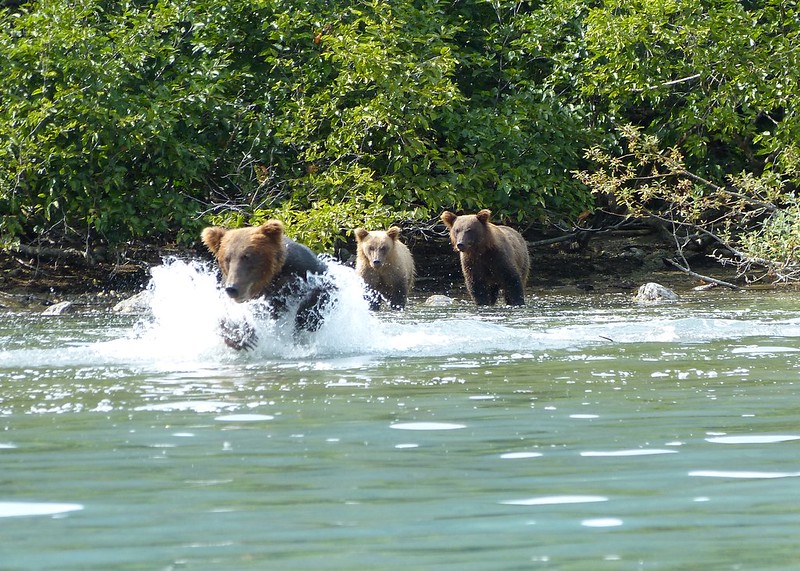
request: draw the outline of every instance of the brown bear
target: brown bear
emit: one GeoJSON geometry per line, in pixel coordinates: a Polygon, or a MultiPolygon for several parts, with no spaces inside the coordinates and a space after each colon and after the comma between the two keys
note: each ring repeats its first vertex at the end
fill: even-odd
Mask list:
{"type": "Polygon", "coordinates": [[[382,300],[386,300],[392,309],[401,309],[405,307],[408,295],[413,286],[415,269],[413,259],[408,247],[399,240],[400,228],[394,226],[385,231],[375,231],[369,232],[361,228],[354,229],[357,245],[356,271],[370,289],[368,297],[371,310],[378,310],[382,300]]]}
{"type": "Polygon", "coordinates": [[[499,290],[503,290],[506,303],[510,305],[524,305],[524,290],[529,272],[530,262],[527,245],[520,233],[510,227],[492,224],[489,220],[492,211],[483,208],[475,215],[466,215],[458,216],[446,210],[440,218],[449,229],[452,245],[460,254],[461,265],[467,289],[476,305],[494,305],[497,301],[499,290]]]}
{"type": "MultiPolygon", "coordinates": [[[[223,286],[229,297],[240,303],[263,297],[269,302],[272,317],[276,318],[296,305],[295,330],[316,331],[322,324],[325,313],[332,304],[333,283],[323,278],[328,266],[308,248],[293,241],[284,235],[284,226],[279,220],[269,220],[260,226],[235,229],[227,229],[220,227],[208,227],[203,230],[201,236],[203,243],[216,258],[223,276],[223,286]]],[[[223,322],[223,335],[227,344],[236,349],[252,348],[256,341],[254,329],[246,324],[239,327],[223,322]]]]}

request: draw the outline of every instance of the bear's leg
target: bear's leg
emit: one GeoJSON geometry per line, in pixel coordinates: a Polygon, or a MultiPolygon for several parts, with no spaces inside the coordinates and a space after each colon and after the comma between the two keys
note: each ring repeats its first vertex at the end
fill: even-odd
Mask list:
{"type": "Polygon", "coordinates": [[[485,305],[493,305],[496,303],[497,295],[497,291],[493,291],[493,288],[486,282],[482,280],[476,280],[471,283],[467,280],[467,289],[476,305],[482,306],[485,305]]]}
{"type": "Polygon", "coordinates": [[[521,278],[519,276],[515,276],[507,280],[504,287],[504,293],[506,304],[514,306],[520,306],[525,305],[524,294],[524,289],[521,278]]]}
{"type": "Polygon", "coordinates": [[[368,303],[370,311],[378,311],[380,308],[382,297],[380,293],[374,289],[367,285],[364,296],[368,303]]]}
{"type": "Polygon", "coordinates": [[[490,288],[490,298],[491,302],[490,305],[496,305],[499,295],[500,288],[498,284],[493,284],[490,288]]]}
{"type": "Polygon", "coordinates": [[[236,350],[249,350],[254,348],[258,340],[255,330],[251,324],[246,321],[234,322],[228,319],[222,319],[220,322],[220,328],[223,339],[226,345],[236,350]]]}
{"type": "Polygon", "coordinates": [[[406,285],[403,285],[396,288],[391,294],[389,299],[390,307],[395,310],[401,310],[405,308],[408,293],[406,285]]]}
{"type": "Polygon", "coordinates": [[[335,302],[333,295],[334,285],[321,285],[313,288],[299,306],[295,320],[295,325],[297,330],[303,329],[310,332],[317,331],[321,326],[327,313],[331,310],[335,302]]]}

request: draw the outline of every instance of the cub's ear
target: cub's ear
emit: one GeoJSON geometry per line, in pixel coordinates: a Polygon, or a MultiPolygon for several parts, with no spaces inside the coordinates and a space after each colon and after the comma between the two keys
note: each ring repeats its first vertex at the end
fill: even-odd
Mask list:
{"type": "Polygon", "coordinates": [[[273,238],[277,237],[278,238],[282,237],[284,230],[284,226],[282,222],[274,219],[268,220],[260,226],[259,225],[259,230],[262,235],[266,237],[273,238]]]}
{"type": "Polygon", "coordinates": [[[401,230],[400,228],[396,226],[392,226],[386,231],[387,236],[393,240],[397,240],[400,236],[401,230]]]}
{"type": "Polygon", "coordinates": [[[440,217],[443,222],[448,228],[452,228],[453,225],[457,217],[455,214],[449,211],[445,211],[440,217]]]}
{"type": "Polygon", "coordinates": [[[357,228],[354,230],[354,234],[358,243],[364,240],[369,234],[369,232],[362,228],[357,228]]]}
{"type": "Polygon", "coordinates": [[[476,214],[477,218],[481,223],[486,224],[488,221],[491,215],[491,211],[488,209],[482,209],[476,214]]]}
{"type": "Polygon", "coordinates": [[[221,227],[206,227],[201,234],[202,241],[212,254],[216,255],[219,249],[221,241],[227,230],[221,227]]]}

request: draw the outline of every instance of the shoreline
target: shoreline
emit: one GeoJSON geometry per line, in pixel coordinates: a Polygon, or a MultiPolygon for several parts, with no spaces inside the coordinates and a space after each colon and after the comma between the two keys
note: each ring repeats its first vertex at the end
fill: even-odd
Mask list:
{"type": "MultiPolygon", "coordinates": [[[[214,262],[202,246],[182,248],[172,246],[152,247],[129,248],[121,262],[101,260],[91,264],[80,256],[48,257],[33,257],[18,253],[0,252],[0,309],[41,310],[60,302],[70,301],[78,306],[109,307],[144,290],[150,279],[150,268],[160,265],[169,257],[214,262]]],[[[629,292],[633,295],[638,287],[647,282],[656,282],[678,292],[690,290],[704,282],[670,266],[665,260],[674,254],[654,233],[634,236],[611,233],[595,237],[581,248],[565,242],[530,247],[531,271],[526,290],[578,294],[629,292]]],[[[416,283],[411,295],[416,299],[438,294],[458,299],[466,297],[458,256],[452,249],[446,236],[407,242],[413,254],[417,270],[416,283]]],[[[709,277],[733,283],[742,288],[785,290],[787,286],[770,284],[749,285],[735,275],[735,269],[722,265],[708,255],[697,254],[690,261],[693,270],[709,277]]],[[[341,258],[351,261],[355,247],[349,246],[339,252],[341,258]]]]}

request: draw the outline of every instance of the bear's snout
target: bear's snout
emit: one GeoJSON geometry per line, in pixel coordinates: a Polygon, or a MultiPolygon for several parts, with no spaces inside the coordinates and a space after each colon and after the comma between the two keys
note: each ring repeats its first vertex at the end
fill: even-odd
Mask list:
{"type": "Polygon", "coordinates": [[[456,248],[460,251],[463,252],[467,250],[468,246],[463,242],[459,242],[456,244],[456,248]]]}
{"type": "Polygon", "coordinates": [[[373,267],[380,267],[382,263],[381,259],[375,258],[377,259],[373,259],[372,263],[373,267]]]}
{"type": "Polygon", "coordinates": [[[235,285],[229,285],[225,287],[225,291],[230,298],[237,299],[239,296],[239,288],[235,285]]]}

